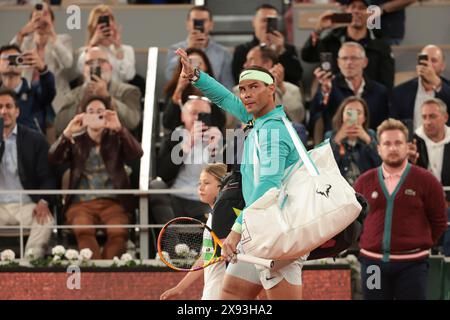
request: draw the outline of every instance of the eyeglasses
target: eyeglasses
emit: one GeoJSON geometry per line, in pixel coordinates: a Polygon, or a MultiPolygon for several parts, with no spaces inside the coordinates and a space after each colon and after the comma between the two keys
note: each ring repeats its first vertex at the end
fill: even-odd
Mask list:
{"type": "Polygon", "coordinates": [[[351,56],[346,56],[342,57],[339,57],[337,58],[345,62],[349,61],[353,62],[363,59],[363,57],[351,56]]]}

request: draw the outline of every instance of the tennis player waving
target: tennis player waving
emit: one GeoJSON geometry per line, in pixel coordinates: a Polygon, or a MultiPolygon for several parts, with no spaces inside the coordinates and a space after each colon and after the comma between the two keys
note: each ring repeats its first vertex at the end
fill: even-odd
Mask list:
{"type": "MultiPolygon", "coordinates": [[[[191,64],[184,50],[178,49],[176,53],[180,56],[183,68],[181,76],[188,79],[219,107],[232,114],[243,123],[253,122],[254,127],[245,141],[241,166],[243,196],[247,207],[273,187],[279,188],[286,168],[299,161],[299,157],[297,152],[282,119],[286,116],[282,105],[275,106],[274,94],[276,89],[273,76],[268,70],[256,66],[247,68],[242,71],[239,78],[240,99],[211,77],[197,69],[191,64]],[[254,168],[253,161],[254,151],[259,159],[259,168],[254,168]],[[255,147],[258,141],[259,148],[255,147]]],[[[269,299],[301,299],[302,295],[301,284],[301,273],[302,265],[308,256],[303,257],[280,269],[274,271],[240,261],[234,259],[241,239],[242,219],[245,214],[245,208],[238,218],[224,244],[222,255],[235,262],[228,265],[223,284],[221,299],[255,299],[263,287],[269,299]]]]}

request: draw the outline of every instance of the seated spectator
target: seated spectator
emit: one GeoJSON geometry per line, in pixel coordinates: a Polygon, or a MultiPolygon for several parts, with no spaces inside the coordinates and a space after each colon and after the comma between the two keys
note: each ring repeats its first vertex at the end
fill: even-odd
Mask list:
{"type": "MultiPolygon", "coordinates": [[[[126,189],[130,187],[129,178],[125,169],[125,161],[139,159],[143,154],[140,144],[119,121],[118,114],[113,108],[110,100],[102,96],[93,96],[85,100],[81,106],[82,113],[78,114],[72,119],[56,142],[51,147],[47,158],[52,164],[59,165],[66,163],[70,164],[70,172],[69,189],[87,190],[92,189],[126,189]]],[[[69,225],[87,225],[100,224],[113,225],[130,223],[133,210],[133,201],[128,195],[88,194],[79,195],[66,195],[63,211],[69,225]]],[[[92,250],[94,259],[111,259],[125,252],[127,237],[127,228],[106,228],[107,240],[102,253],[96,238],[95,229],[91,228],[74,229],[79,249],[88,248],[92,250]]]]}
{"type": "Polygon", "coordinates": [[[367,13],[368,1],[364,0],[351,0],[346,2],[345,12],[353,14],[352,22],[346,26],[334,28],[336,25],[331,21],[332,11],[327,11],[321,15],[315,29],[307,40],[301,51],[302,59],[307,62],[314,63],[319,62],[321,53],[328,52],[333,55],[333,72],[337,72],[338,68],[337,63],[338,53],[343,43],[350,41],[356,42],[364,47],[368,60],[368,64],[365,73],[367,77],[384,85],[386,88],[390,89],[394,86],[395,64],[389,44],[383,39],[377,39],[373,30],[367,28],[367,20],[370,13],[367,13]]]}
{"type": "Polygon", "coordinates": [[[90,13],[88,20],[88,39],[85,47],[80,48],[80,53],[77,64],[79,72],[83,74],[87,51],[93,47],[98,47],[107,52],[108,60],[112,66],[112,79],[117,82],[121,81],[126,82],[130,81],[136,76],[135,61],[135,53],[133,47],[122,43],[122,28],[117,23],[111,8],[108,5],[102,4],[93,8],[90,13]]]}
{"type": "MultiPolygon", "coordinates": [[[[55,30],[54,21],[55,17],[53,12],[47,3],[42,3],[42,7],[36,6],[33,10],[30,19],[20,30],[10,43],[19,45],[22,51],[27,51],[36,50],[41,59],[47,64],[48,68],[55,76],[56,88],[56,95],[52,103],[55,114],[60,110],[62,98],[70,90],[69,81],[70,81],[69,74],[70,69],[73,63],[72,40],[70,34],[56,34],[55,30]]],[[[30,85],[34,80],[39,80],[39,74],[34,69],[26,69],[23,75],[27,80],[30,85]]]]}
{"type": "Polygon", "coordinates": [[[150,189],[181,189],[192,188],[192,192],[186,193],[151,195],[149,204],[150,218],[154,223],[163,224],[175,217],[182,216],[189,216],[205,221],[204,213],[209,211],[208,205],[201,202],[195,190],[198,177],[206,164],[214,162],[217,155],[222,137],[220,130],[216,127],[209,127],[203,122],[205,118],[200,118],[200,114],[211,114],[211,103],[206,97],[193,97],[183,104],[181,119],[184,125],[177,128],[171,134],[167,134],[164,138],[157,159],[156,175],[161,179],[153,180],[150,184],[150,189]]]}
{"type": "Polygon", "coordinates": [[[23,53],[17,45],[7,45],[0,48],[0,60],[1,88],[9,89],[14,91],[18,98],[17,102],[20,112],[17,122],[42,133],[46,133],[46,119],[54,119],[54,113],[51,104],[56,94],[55,83],[55,79],[53,73],[49,71],[48,67],[35,50],[26,52],[20,57],[16,57],[23,53]],[[34,82],[30,85],[25,78],[21,77],[22,70],[30,68],[39,74],[39,80],[34,82]]]}
{"type": "MultiPolygon", "coordinates": [[[[44,136],[37,132],[17,123],[20,111],[14,90],[2,89],[0,93],[0,116],[3,121],[3,131],[0,138],[0,190],[16,190],[55,189],[55,181],[48,166],[47,155],[49,146],[44,136]]],[[[32,195],[0,194],[0,225],[18,225],[31,226],[31,232],[25,247],[26,254],[31,248],[35,257],[42,257],[51,234],[51,226],[54,220],[49,208],[52,198],[47,195],[32,195]]]]}
{"type": "MultiPolygon", "coordinates": [[[[181,63],[178,62],[177,66],[173,71],[172,79],[165,85],[164,91],[165,95],[165,106],[163,112],[163,116],[162,120],[164,128],[172,131],[178,126],[182,125],[181,118],[182,97],[186,98],[190,95],[202,95],[202,93],[192,85],[187,79],[180,77],[181,69],[181,63]]],[[[197,67],[211,76],[214,77],[211,64],[204,51],[194,48],[188,48],[186,51],[188,56],[197,67]]],[[[225,115],[215,104],[212,105],[211,120],[213,125],[222,128],[225,126],[225,115]]]]}
{"type": "Polygon", "coordinates": [[[111,108],[116,111],[122,124],[130,131],[136,129],[141,120],[141,106],[140,101],[141,95],[139,89],[135,86],[112,80],[113,67],[109,61],[108,53],[97,47],[92,47],[86,53],[83,72],[84,80],[82,85],[75,88],[65,95],[62,108],[56,116],[55,123],[56,134],[59,136],[76,114],[81,112],[79,105],[83,98],[93,95],[98,95],[108,99],[111,98],[111,108]]]}
{"type": "Polygon", "coordinates": [[[341,172],[348,182],[352,185],[361,174],[368,170],[379,166],[381,163],[377,150],[376,132],[369,128],[369,110],[366,102],[361,98],[353,96],[347,98],[342,102],[333,118],[334,131],[330,131],[325,134],[325,139],[330,139],[330,143],[333,150],[334,156],[341,172]]]}
{"type": "Polygon", "coordinates": [[[282,33],[277,30],[270,33],[267,32],[267,17],[277,17],[279,20],[279,13],[277,9],[271,5],[267,4],[263,4],[257,8],[252,21],[254,32],[254,36],[251,41],[240,45],[235,48],[232,65],[232,69],[235,82],[237,83],[239,75],[242,70],[247,57],[248,52],[257,45],[264,44],[276,51],[279,63],[284,67],[285,73],[285,80],[299,86],[303,71],[297,53],[296,49],[293,45],[286,43],[285,39],[282,33]]]}
{"type": "Polygon", "coordinates": [[[369,108],[370,128],[375,129],[382,121],[388,117],[388,96],[386,88],[380,84],[363,75],[363,71],[368,62],[364,49],[361,45],[355,42],[347,42],[342,45],[339,51],[338,64],[340,72],[332,79],[331,72],[325,72],[318,67],[314,72],[320,84],[320,88],[311,102],[311,127],[313,127],[318,119],[322,118],[325,132],[332,129],[331,120],[342,101],[347,97],[352,96],[362,97],[366,102],[369,108]]]}
{"type": "MultiPolygon", "coordinates": [[[[390,108],[390,117],[402,120],[407,119],[413,119],[414,129],[419,128],[422,123],[421,110],[421,106],[425,100],[436,97],[444,101],[445,105],[450,105],[450,81],[442,76],[445,69],[445,57],[442,49],[434,45],[428,45],[421,50],[421,54],[427,55],[428,60],[423,60],[416,67],[418,77],[401,84],[395,87],[392,93],[390,108]]],[[[450,121],[446,123],[450,126],[450,121]]]]}
{"type": "Polygon", "coordinates": [[[170,46],[167,56],[167,63],[165,71],[166,80],[168,81],[172,78],[173,73],[179,62],[179,59],[175,52],[178,48],[196,48],[204,51],[211,63],[213,73],[218,81],[228,88],[230,88],[235,84],[231,72],[231,55],[228,49],[210,39],[210,33],[214,27],[213,16],[211,11],[206,6],[194,6],[189,11],[187,16],[186,27],[188,32],[188,36],[186,40],[177,43],[170,46]],[[194,22],[200,24],[196,26],[194,22]]]}
{"type": "MultiPolygon", "coordinates": [[[[449,117],[446,104],[441,100],[437,98],[430,98],[423,103],[421,107],[422,125],[416,129],[414,137],[416,146],[413,150],[415,151],[410,159],[419,166],[428,170],[440,181],[443,186],[450,186],[450,127],[446,125],[449,117]]],[[[443,247],[445,256],[450,256],[450,230],[448,227],[444,239],[443,247]]],[[[450,191],[446,191],[447,212],[450,219],[450,191]]]]}
{"type": "MultiPolygon", "coordinates": [[[[258,45],[249,51],[243,68],[254,66],[263,67],[270,71],[274,77],[276,86],[275,103],[278,105],[283,105],[286,113],[291,121],[299,125],[303,121],[305,112],[301,93],[299,87],[294,85],[291,83],[284,81],[285,73],[284,67],[278,62],[278,58],[276,52],[268,47],[258,45]]],[[[239,97],[239,87],[237,85],[232,89],[234,94],[239,97]]]]}

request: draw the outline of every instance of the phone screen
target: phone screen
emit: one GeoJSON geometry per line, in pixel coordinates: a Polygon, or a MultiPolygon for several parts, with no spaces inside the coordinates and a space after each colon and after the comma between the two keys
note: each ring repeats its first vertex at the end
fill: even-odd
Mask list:
{"type": "Polygon", "coordinates": [[[90,72],[91,80],[94,81],[95,81],[95,78],[94,80],[93,75],[96,75],[101,78],[101,67],[99,66],[94,66],[96,67],[92,67],[90,68],[90,72]]]}
{"type": "Polygon", "coordinates": [[[98,20],[98,24],[105,24],[108,28],[109,26],[109,16],[105,15],[101,16],[99,16],[98,20]]]}
{"type": "Polygon", "coordinates": [[[204,20],[200,19],[194,19],[193,22],[194,28],[195,30],[199,30],[200,32],[204,33],[205,29],[204,31],[204,20]]]}
{"type": "Polygon", "coordinates": [[[348,118],[347,123],[350,125],[356,125],[358,122],[358,114],[357,110],[353,109],[349,109],[345,112],[347,112],[348,118]]]}
{"type": "Polygon", "coordinates": [[[421,65],[426,65],[422,62],[424,61],[428,61],[428,55],[426,54],[419,54],[418,57],[418,64],[421,65]]]}
{"type": "Polygon", "coordinates": [[[320,68],[324,71],[330,71],[332,70],[333,60],[333,54],[330,52],[321,52],[320,55],[320,68]]]}
{"type": "Polygon", "coordinates": [[[333,13],[335,14],[331,15],[331,21],[334,23],[351,23],[352,21],[352,17],[353,17],[351,13],[333,13]]]}
{"type": "Polygon", "coordinates": [[[267,17],[267,28],[266,32],[268,33],[272,33],[277,30],[278,30],[278,21],[277,17],[267,17]]]}

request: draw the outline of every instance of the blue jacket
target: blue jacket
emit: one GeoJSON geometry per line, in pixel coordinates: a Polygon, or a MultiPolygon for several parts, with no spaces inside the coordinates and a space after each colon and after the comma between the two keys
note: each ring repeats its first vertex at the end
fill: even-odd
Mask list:
{"type": "MultiPolygon", "coordinates": [[[[281,118],[286,116],[283,110],[283,106],[279,105],[275,109],[263,116],[258,118],[254,122],[254,127],[245,140],[241,166],[243,196],[247,207],[272,188],[280,188],[282,179],[286,168],[299,161],[299,156],[295,148],[292,140],[281,118]],[[259,182],[255,184],[253,154],[255,146],[255,136],[257,133],[260,148],[257,152],[260,164],[259,178],[259,182]]],[[[201,72],[199,80],[194,85],[199,89],[213,102],[218,106],[234,115],[238,119],[244,124],[253,119],[253,115],[247,112],[241,100],[219,83],[205,73],[201,72]]],[[[236,221],[241,222],[243,214],[241,214],[236,221]]]]}
{"type": "MultiPolygon", "coordinates": [[[[415,79],[410,80],[395,87],[392,92],[389,111],[389,115],[390,117],[402,120],[407,119],[414,119],[414,113],[415,101],[418,88],[418,78],[413,78],[415,79]]],[[[442,87],[440,91],[435,93],[435,97],[440,99],[445,102],[447,106],[450,106],[450,84],[449,80],[441,77],[442,83],[442,87]]],[[[450,126],[450,117],[446,124],[450,126]]]]}
{"type": "Polygon", "coordinates": [[[22,84],[18,93],[17,93],[19,109],[20,109],[20,114],[17,120],[18,123],[43,133],[45,133],[46,125],[46,119],[49,118],[51,122],[54,117],[54,112],[51,104],[56,94],[55,79],[53,73],[48,71],[40,75],[39,81],[33,83],[30,87],[26,79],[22,77],[22,84]]]}
{"type": "Polygon", "coordinates": [[[356,180],[351,166],[352,162],[356,165],[359,172],[358,176],[370,169],[377,167],[382,163],[377,151],[377,140],[375,131],[368,129],[367,132],[371,138],[371,143],[368,144],[358,139],[354,146],[350,145],[348,140],[344,139],[341,144],[337,144],[334,140],[337,130],[329,131],[325,134],[325,139],[330,139],[330,143],[337,163],[341,173],[347,180],[352,185],[356,180]]]}
{"type": "MultiPolygon", "coordinates": [[[[311,102],[311,127],[314,127],[314,123],[321,117],[324,119],[324,132],[332,130],[332,119],[340,104],[345,98],[355,95],[354,93],[348,86],[342,74],[338,74],[332,81],[332,88],[327,105],[323,106],[323,96],[321,90],[319,89],[311,102]]],[[[365,85],[362,97],[367,103],[369,108],[370,128],[376,130],[377,126],[383,121],[388,118],[389,109],[388,106],[388,91],[384,86],[376,82],[365,77],[365,85]]]]}

